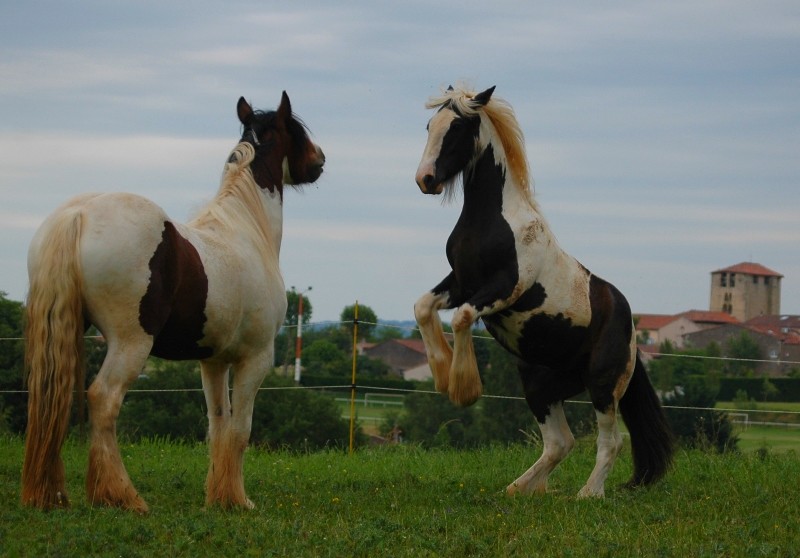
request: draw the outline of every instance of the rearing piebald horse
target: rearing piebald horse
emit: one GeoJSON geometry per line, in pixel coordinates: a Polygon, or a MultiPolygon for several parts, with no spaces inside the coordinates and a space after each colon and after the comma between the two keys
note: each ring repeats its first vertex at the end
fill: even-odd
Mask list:
{"type": "Polygon", "coordinates": [[[145,512],[149,509],[134,487],[123,464],[116,438],[116,420],[126,391],[141,372],[149,355],[175,360],[199,359],[209,419],[210,464],[206,485],[206,502],[224,507],[254,507],[244,492],[243,456],[250,434],[254,399],[265,375],[273,366],[274,338],[284,319],[288,301],[279,267],[284,186],[317,181],[326,162],[322,150],[310,140],[305,126],[294,115],[285,91],[277,111],[257,112],[241,97],[236,108],[244,132],[226,162],[217,196],[188,224],[175,223],[155,203],[131,193],[84,194],[59,207],[39,228],[29,248],[28,265],[30,285],[27,303],[26,356],[29,392],[28,418],[21,498],[23,504],[45,509],[68,505],[61,450],[67,432],[73,389],[83,390],[83,333],[93,323],[107,340],[107,355],[88,392],[91,435],[86,485],[89,502],[145,512]],[[232,402],[228,384],[232,375],[232,402]]]}
{"type": "Polygon", "coordinates": [[[624,296],[611,284],[594,275],[559,247],[532,194],[523,135],[510,105],[493,96],[494,87],[480,93],[450,88],[425,106],[437,111],[428,123],[428,139],[415,180],[425,194],[450,193],[459,177],[463,185],[463,209],[445,248],[452,271],[444,280],[417,301],[414,309],[437,388],[458,405],[471,405],[482,393],[471,334],[472,325],[481,318],[489,332],[506,350],[517,357],[526,400],[540,426],[544,447],[540,459],[506,489],[509,494],[546,492],[548,476],[570,451],[575,441],[564,416],[563,401],[588,389],[598,422],[596,465],[579,497],[603,496],[605,480],[623,444],[618,424],[618,410],[630,431],[634,465],[631,487],[654,482],[667,471],[673,455],[673,438],[657,396],[652,387],[637,350],[630,308],[624,296]],[[443,332],[438,310],[455,309],[452,322],[454,336],[452,350],[443,332]]]}

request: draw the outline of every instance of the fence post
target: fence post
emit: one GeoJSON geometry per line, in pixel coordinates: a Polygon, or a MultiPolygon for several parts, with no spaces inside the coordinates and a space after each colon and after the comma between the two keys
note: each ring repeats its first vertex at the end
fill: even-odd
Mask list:
{"type": "Polygon", "coordinates": [[[354,308],[353,335],[352,362],[351,392],[350,407],[349,451],[352,456],[354,449],[355,425],[355,407],[356,385],[357,355],[358,323],[358,301],[356,301],[354,308]]]}

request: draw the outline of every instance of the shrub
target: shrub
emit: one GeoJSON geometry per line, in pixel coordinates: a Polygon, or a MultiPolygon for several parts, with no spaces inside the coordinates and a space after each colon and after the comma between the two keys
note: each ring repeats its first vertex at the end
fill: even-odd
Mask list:
{"type": "Polygon", "coordinates": [[[683,446],[694,448],[713,448],[721,452],[735,450],[738,438],[733,432],[733,427],[727,413],[712,410],[716,402],[716,395],[718,390],[714,388],[714,383],[705,377],[697,376],[689,376],[684,383],[665,399],[665,405],[682,408],[665,408],[666,413],[675,435],[683,446]],[[703,409],[687,409],[682,407],[698,407],[703,409]]]}

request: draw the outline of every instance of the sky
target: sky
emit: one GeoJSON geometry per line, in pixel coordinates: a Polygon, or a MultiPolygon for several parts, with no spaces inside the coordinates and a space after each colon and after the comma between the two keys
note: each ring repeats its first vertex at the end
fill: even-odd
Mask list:
{"type": "Polygon", "coordinates": [[[413,302],[450,272],[443,250],[460,211],[460,197],[446,205],[438,198],[421,194],[413,179],[426,141],[427,99],[452,83],[468,83],[479,91],[496,84],[495,94],[512,104],[524,131],[538,202],[563,248],[626,295],[634,312],[672,314],[709,307],[710,272],[745,261],[754,261],[783,274],[781,313],[800,314],[800,9],[798,1],[682,0],[666,2],[511,2],[433,2],[113,1],[33,1],[0,3],[0,287],[12,300],[24,300],[27,291],[26,250],[36,228],[50,212],[73,195],[91,191],[129,191],[151,198],[176,221],[186,221],[215,195],[224,162],[241,134],[235,108],[240,95],[262,110],[276,109],[283,89],[327,156],[325,172],[317,184],[286,192],[281,263],[286,286],[309,292],[314,322],[338,320],[345,305],[367,304],[381,320],[413,320],[413,302]]]}

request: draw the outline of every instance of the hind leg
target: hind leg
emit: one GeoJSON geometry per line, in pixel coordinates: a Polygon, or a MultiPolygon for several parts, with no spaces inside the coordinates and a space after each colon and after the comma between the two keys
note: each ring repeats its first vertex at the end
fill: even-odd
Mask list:
{"type": "Polygon", "coordinates": [[[233,373],[233,398],[230,419],[222,418],[216,425],[216,432],[211,440],[211,460],[207,486],[207,505],[217,504],[224,508],[239,507],[250,509],[255,507],[253,502],[246,496],[243,473],[243,457],[249,441],[255,397],[262,382],[272,363],[272,350],[235,365],[233,373]]]}
{"type": "Polygon", "coordinates": [[[603,497],[605,481],[612,468],[615,461],[623,446],[623,441],[618,425],[616,403],[604,412],[596,411],[598,426],[596,464],[586,484],[578,493],[578,498],[597,497],[603,497]]]}
{"type": "Polygon", "coordinates": [[[555,468],[568,454],[574,446],[574,437],[567,423],[562,402],[551,404],[544,422],[539,423],[544,446],[542,455],[530,468],[511,484],[507,488],[507,494],[513,495],[518,493],[522,494],[545,493],[547,488],[548,477],[555,468]]]}
{"type": "Polygon", "coordinates": [[[119,341],[110,339],[108,343],[108,352],[98,375],[88,390],[88,402],[90,415],[91,437],[86,485],[88,498],[92,504],[114,506],[146,514],[149,508],[133,486],[122,461],[116,437],[116,421],[125,394],[130,384],[137,378],[144,366],[152,343],[147,336],[136,340],[119,341]]]}

